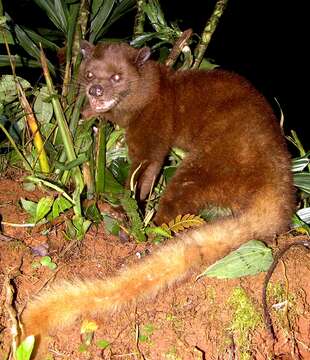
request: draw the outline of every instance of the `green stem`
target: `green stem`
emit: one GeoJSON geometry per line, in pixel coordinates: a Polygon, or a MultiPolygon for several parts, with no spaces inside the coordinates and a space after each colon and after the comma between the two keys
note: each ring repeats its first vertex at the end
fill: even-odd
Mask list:
{"type": "MultiPolygon", "coordinates": [[[[41,47],[41,61],[45,78],[49,93],[50,94],[55,116],[59,129],[68,161],[72,161],[76,159],[76,156],[73,143],[72,137],[66,120],[64,114],[59,98],[54,88],[53,84],[47,65],[47,63],[45,55],[41,47]]],[[[75,193],[81,194],[83,190],[84,186],[83,178],[79,167],[77,165],[72,171],[73,179],[75,183],[75,193]]],[[[75,213],[81,215],[81,210],[80,201],[77,201],[77,197],[74,199],[76,203],[74,209],[75,213]]]]}
{"type": "Polygon", "coordinates": [[[75,204],[74,199],[69,196],[62,188],[55,184],[35,176],[28,176],[24,179],[37,184],[43,184],[43,185],[52,189],[56,191],[62,196],[68,200],[74,205],[75,204]]]}
{"type": "Polygon", "coordinates": [[[96,181],[96,194],[100,194],[104,193],[105,183],[105,177],[106,155],[106,122],[104,121],[99,121],[98,138],[96,153],[96,173],[95,177],[96,181]]]}
{"type": "Polygon", "coordinates": [[[70,117],[69,129],[74,137],[76,130],[78,126],[78,123],[80,119],[80,115],[81,109],[85,99],[85,95],[83,94],[79,94],[75,103],[73,111],[71,116],[70,117]]]}

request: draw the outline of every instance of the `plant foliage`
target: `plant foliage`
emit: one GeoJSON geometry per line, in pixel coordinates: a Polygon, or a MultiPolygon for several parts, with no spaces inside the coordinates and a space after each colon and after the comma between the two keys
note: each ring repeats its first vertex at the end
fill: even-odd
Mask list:
{"type": "Polygon", "coordinates": [[[227,279],[236,278],[249,275],[255,275],[260,272],[263,272],[268,270],[273,261],[272,252],[270,248],[269,248],[261,242],[256,240],[252,240],[243,245],[222,259],[207,268],[203,273],[198,276],[198,278],[202,276],[215,277],[221,279],[227,279]]]}
{"type": "Polygon", "coordinates": [[[200,226],[204,224],[204,220],[198,215],[188,214],[184,214],[186,215],[178,215],[175,219],[171,220],[168,224],[162,224],[161,227],[164,230],[171,236],[172,233],[176,234],[186,229],[188,229],[194,227],[200,226]]]}
{"type": "MultiPolygon", "coordinates": [[[[212,68],[212,64],[205,59],[201,64],[202,55],[209,41],[202,35],[203,42],[196,47],[198,36],[192,36],[191,31],[182,31],[176,23],[170,24],[166,19],[158,0],[137,2],[133,0],[95,0],[91,1],[43,0],[33,0],[41,17],[49,20],[45,29],[25,26],[14,21],[14,14],[9,14],[4,7],[0,21],[0,45],[5,51],[0,57],[0,66],[11,66],[11,73],[3,74],[0,79],[0,149],[6,152],[6,163],[22,167],[32,176],[27,178],[37,186],[42,186],[58,193],[43,198],[36,204],[22,200],[23,205],[31,213],[33,224],[51,220],[73,207],[73,218],[67,222],[67,236],[82,238],[91,222],[106,221],[115,234],[123,226],[108,216],[83,208],[83,199],[104,199],[115,205],[122,205],[130,220],[128,232],[139,241],[144,241],[149,234],[166,238],[190,228],[221,217],[233,215],[229,209],[208,209],[199,216],[191,214],[181,214],[167,224],[160,227],[152,227],[150,221],[163,190],[185,155],[177,149],[173,149],[166,165],[148,200],[144,219],[136,201],[124,188],[125,180],[128,174],[129,162],[123,129],[93,119],[86,122],[81,121],[81,112],[84,102],[84,95],[77,85],[77,81],[80,62],[79,46],[81,39],[86,38],[92,42],[104,41],[113,24],[138,6],[137,17],[131,44],[135,46],[149,45],[159,57],[159,61],[166,62],[173,52],[175,58],[169,63],[177,68],[205,67],[212,68]],[[20,75],[25,67],[28,71],[34,67],[41,67],[45,76],[35,85],[20,75]],[[91,213],[92,219],[86,218],[91,213]],[[178,45],[184,41],[183,46],[178,45]]],[[[305,151],[296,133],[292,131],[288,139],[299,150],[299,156],[293,160],[294,183],[298,190],[300,200],[300,209],[294,217],[293,224],[298,231],[309,231],[310,162],[309,153],[305,151]]],[[[218,8],[207,23],[204,33],[212,34],[224,8],[218,8]]]]}

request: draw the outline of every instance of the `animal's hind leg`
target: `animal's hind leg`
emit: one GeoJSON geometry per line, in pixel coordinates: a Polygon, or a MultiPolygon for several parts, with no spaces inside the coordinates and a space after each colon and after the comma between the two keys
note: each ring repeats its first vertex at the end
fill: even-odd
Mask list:
{"type": "Polygon", "coordinates": [[[160,201],[157,213],[154,220],[156,224],[160,225],[163,223],[175,218],[178,215],[184,215],[188,213],[193,214],[197,214],[202,209],[207,206],[207,203],[214,202],[211,196],[209,198],[208,183],[208,171],[194,162],[192,165],[189,159],[185,159],[182,164],[168,184],[160,201]]]}
{"type": "Polygon", "coordinates": [[[246,167],[237,166],[232,162],[227,161],[223,167],[223,162],[219,159],[210,159],[206,165],[200,156],[199,162],[195,157],[189,157],[185,159],[175,175],[168,184],[166,189],[160,201],[158,211],[154,220],[156,224],[161,224],[175,218],[177,215],[192,214],[197,214],[209,205],[222,207],[231,209],[233,213],[237,213],[241,209],[247,206],[251,200],[253,193],[261,186],[259,175],[255,174],[246,167]]]}

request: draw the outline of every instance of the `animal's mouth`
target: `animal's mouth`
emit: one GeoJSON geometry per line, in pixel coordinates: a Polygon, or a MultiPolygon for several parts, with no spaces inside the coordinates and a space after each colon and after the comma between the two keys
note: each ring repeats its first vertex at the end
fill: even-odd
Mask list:
{"type": "Polygon", "coordinates": [[[107,100],[101,98],[89,96],[89,102],[92,109],[96,112],[106,112],[110,110],[117,105],[118,102],[116,98],[114,98],[107,100]]]}

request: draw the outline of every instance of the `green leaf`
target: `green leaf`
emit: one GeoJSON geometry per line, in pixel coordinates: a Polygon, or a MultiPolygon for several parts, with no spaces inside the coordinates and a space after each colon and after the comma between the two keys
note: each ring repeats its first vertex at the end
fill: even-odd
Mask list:
{"type": "Polygon", "coordinates": [[[177,233],[186,229],[193,227],[202,225],[205,221],[198,215],[190,214],[186,214],[184,215],[179,215],[174,219],[173,219],[167,224],[162,224],[162,228],[167,231],[171,231],[175,233],[177,233]]]}
{"type": "Polygon", "coordinates": [[[40,259],[40,264],[43,266],[47,267],[51,270],[55,270],[57,268],[57,264],[53,262],[49,256],[45,256],[40,259]]]}
{"type": "Polygon", "coordinates": [[[141,330],[139,336],[139,341],[142,342],[149,342],[150,340],[150,338],[154,332],[154,325],[150,323],[144,325],[141,330]]]}
{"type": "Polygon", "coordinates": [[[310,224],[310,207],[306,207],[308,208],[299,209],[297,212],[298,217],[299,216],[301,220],[308,224],[310,224]]]}
{"type": "MultiPolygon", "coordinates": [[[[14,38],[9,30],[3,27],[1,27],[1,31],[5,37],[6,40],[8,44],[14,44],[14,38]]],[[[4,36],[0,36],[0,43],[3,44],[5,43],[4,38],[4,36]]]]}
{"type": "Polygon", "coordinates": [[[201,63],[199,67],[199,69],[207,70],[211,70],[215,68],[219,67],[219,65],[213,63],[211,59],[208,59],[204,58],[201,63]]]}
{"type": "Polygon", "coordinates": [[[41,265],[44,266],[48,266],[52,261],[50,257],[49,256],[45,256],[41,258],[40,261],[41,265]]]}
{"type": "MultiPolygon", "coordinates": [[[[14,101],[17,97],[18,97],[16,84],[15,79],[13,75],[3,75],[0,80],[0,102],[7,103],[14,101]]],[[[17,79],[24,90],[30,89],[31,87],[30,83],[26,80],[20,77],[17,77],[17,79]]]]}
{"type": "Polygon", "coordinates": [[[43,86],[40,90],[39,94],[36,98],[34,105],[34,110],[36,117],[40,123],[48,123],[51,119],[53,115],[53,108],[52,103],[48,101],[49,99],[49,94],[46,86],[43,86]]]}
{"type": "Polygon", "coordinates": [[[167,228],[159,226],[155,227],[148,227],[146,230],[146,234],[149,235],[153,234],[162,236],[163,237],[168,238],[172,238],[171,231],[167,228]]]}
{"type": "Polygon", "coordinates": [[[37,203],[33,202],[34,201],[27,200],[23,198],[20,199],[22,200],[20,200],[22,208],[29,214],[30,214],[33,219],[34,219],[36,215],[37,203]]]}
{"type": "Polygon", "coordinates": [[[85,209],[85,214],[86,218],[98,224],[102,219],[101,213],[100,212],[96,204],[97,203],[93,203],[85,209]]]}
{"type": "Polygon", "coordinates": [[[53,271],[57,269],[57,264],[53,262],[50,262],[47,266],[49,269],[53,271]]]}
{"type": "MultiPolygon", "coordinates": [[[[12,56],[15,66],[18,67],[31,67],[29,68],[37,67],[41,67],[41,65],[38,60],[27,59],[18,55],[14,55],[12,56]]],[[[4,67],[10,66],[10,59],[8,55],[0,55],[0,67],[6,66],[4,67]]]]}
{"type": "Polygon", "coordinates": [[[31,336],[26,337],[23,341],[18,347],[16,351],[16,359],[19,360],[29,360],[34,347],[35,342],[35,338],[34,335],[29,335],[31,336]]]}
{"type": "Polygon", "coordinates": [[[65,34],[66,34],[67,29],[67,25],[66,16],[63,3],[59,0],[34,0],[34,1],[46,14],[49,19],[53,22],[55,26],[65,34]]]}
{"type": "Polygon", "coordinates": [[[122,17],[127,13],[135,8],[136,1],[134,0],[122,0],[115,6],[112,12],[107,20],[100,30],[97,34],[94,35],[97,37],[92,40],[99,40],[102,35],[110,28],[112,24],[122,17]]]}
{"type": "Polygon", "coordinates": [[[65,164],[65,165],[58,162],[56,163],[56,167],[61,170],[63,171],[67,171],[77,167],[82,164],[87,160],[87,158],[86,154],[81,154],[75,159],[65,164]]]}
{"type": "Polygon", "coordinates": [[[310,162],[309,158],[305,157],[301,157],[303,158],[299,158],[293,159],[292,164],[292,171],[295,172],[299,172],[303,170],[308,166],[310,162]]]}
{"type": "Polygon", "coordinates": [[[102,339],[103,340],[98,340],[96,343],[97,347],[103,350],[104,349],[106,349],[109,345],[110,347],[110,342],[106,340],[102,339]]]}
{"type": "Polygon", "coordinates": [[[72,58],[72,55],[74,44],[73,45],[75,31],[79,25],[77,23],[78,20],[82,2],[77,2],[70,5],[69,13],[67,16],[68,23],[67,27],[68,29],[66,34],[67,38],[66,49],[66,62],[69,64],[72,58]]]}
{"type": "Polygon", "coordinates": [[[111,172],[107,169],[106,168],[105,175],[105,192],[115,194],[120,194],[124,192],[124,188],[113,176],[111,172]]]}
{"type": "Polygon", "coordinates": [[[293,176],[294,181],[294,185],[303,191],[309,194],[310,194],[310,173],[304,172],[300,172],[302,173],[295,173],[293,176]]]}
{"type": "Polygon", "coordinates": [[[164,175],[166,182],[169,182],[174,175],[177,169],[177,166],[173,166],[175,165],[171,166],[166,166],[164,169],[163,175],[164,175]]]}
{"type": "Polygon", "coordinates": [[[68,30],[68,22],[69,14],[66,4],[65,6],[65,1],[59,0],[54,0],[55,10],[58,21],[61,27],[61,29],[63,29],[64,34],[67,34],[68,30]]]}
{"type": "Polygon", "coordinates": [[[260,272],[267,271],[273,262],[272,251],[263,243],[256,240],[252,240],[243,245],[239,248],[209,267],[201,274],[197,277],[205,276],[214,277],[221,279],[225,279],[236,278],[249,275],[254,275],[260,272]]]}
{"type": "Polygon", "coordinates": [[[104,214],[103,217],[104,224],[105,228],[105,230],[111,234],[115,235],[115,236],[119,235],[120,228],[119,224],[117,220],[113,218],[108,215],[104,214]]]}
{"type": "MultiPolygon", "coordinates": [[[[40,52],[39,48],[35,42],[29,37],[22,27],[16,24],[15,23],[14,30],[19,43],[24,49],[28,54],[37,60],[40,61],[40,52]]],[[[50,61],[47,61],[49,70],[55,75],[55,68],[50,61]]]]}
{"type": "Polygon", "coordinates": [[[89,346],[86,346],[88,345],[83,343],[79,345],[78,351],[82,353],[86,352],[88,350],[89,346]]]}
{"type": "Polygon", "coordinates": [[[158,35],[158,33],[156,32],[147,32],[138,36],[131,41],[130,44],[135,47],[140,47],[146,43],[148,41],[152,40],[152,39],[157,37],[158,35]]]}
{"type": "Polygon", "coordinates": [[[146,240],[144,230],[144,225],[141,219],[139,212],[137,201],[133,198],[132,199],[130,191],[126,191],[124,194],[123,198],[121,199],[121,203],[126,213],[129,218],[131,223],[131,227],[130,232],[136,239],[138,242],[142,242],[146,240]]]}
{"type": "Polygon", "coordinates": [[[300,233],[305,234],[310,234],[310,228],[308,224],[301,219],[298,215],[294,214],[292,218],[292,225],[294,229],[300,233]]]}
{"type": "Polygon", "coordinates": [[[35,44],[39,44],[41,43],[43,48],[48,48],[56,52],[57,51],[59,50],[59,46],[55,44],[55,43],[48,40],[44,37],[33,31],[25,27],[22,27],[23,30],[27,35],[35,44]]]}
{"type": "Polygon", "coordinates": [[[90,41],[92,42],[96,39],[99,32],[106,22],[114,6],[115,0],[106,0],[102,1],[95,1],[92,5],[92,13],[95,17],[91,20],[90,33],[91,33],[90,37],[90,41]]]}
{"type": "Polygon", "coordinates": [[[125,133],[124,129],[118,129],[120,130],[115,130],[109,135],[108,140],[106,146],[107,150],[110,150],[117,142],[123,138],[124,138],[125,134],[125,133]]]}
{"type": "Polygon", "coordinates": [[[35,261],[33,262],[32,262],[31,266],[33,269],[37,269],[41,267],[41,264],[39,262],[35,261]]]}
{"type": "Polygon", "coordinates": [[[64,196],[58,196],[53,203],[52,210],[52,218],[48,220],[52,220],[56,218],[62,213],[69,209],[73,206],[71,202],[63,197],[64,196]]]}
{"type": "Polygon", "coordinates": [[[82,240],[84,237],[88,229],[91,224],[91,221],[87,220],[80,215],[75,215],[72,220],[75,230],[75,236],[77,240],[82,240]]]}
{"type": "Polygon", "coordinates": [[[114,177],[120,184],[124,184],[127,178],[128,178],[129,170],[129,165],[127,161],[124,160],[126,159],[120,158],[117,159],[112,161],[109,167],[114,177]]]}
{"type": "Polygon", "coordinates": [[[48,196],[40,199],[37,205],[35,217],[35,223],[36,223],[41,220],[48,214],[52,207],[54,201],[53,197],[49,196],[48,196]]]}

